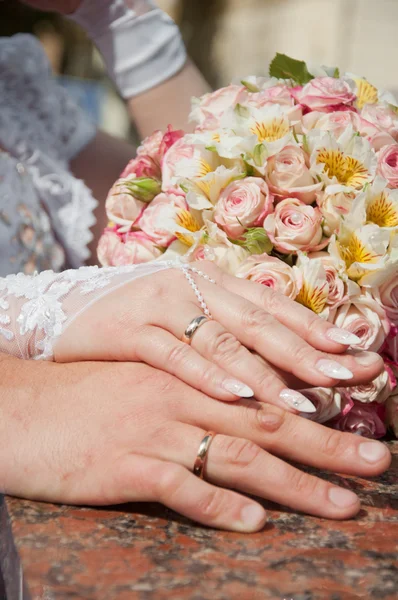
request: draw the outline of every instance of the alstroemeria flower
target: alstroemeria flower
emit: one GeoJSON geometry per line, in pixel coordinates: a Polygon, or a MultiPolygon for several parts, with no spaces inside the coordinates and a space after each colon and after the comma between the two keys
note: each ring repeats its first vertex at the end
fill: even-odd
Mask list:
{"type": "Polygon", "coordinates": [[[327,302],[329,291],[329,285],[324,267],[321,260],[318,258],[309,259],[305,254],[300,253],[298,259],[297,264],[293,268],[295,272],[296,279],[300,284],[299,292],[295,300],[305,306],[317,314],[323,313],[327,308],[327,302]]]}
{"type": "Polygon", "coordinates": [[[357,135],[351,127],[347,127],[343,134],[336,138],[328,132],[310,131],[307,137],[307,143],[311,153],[311,169],[315,177],[319,177],[328,186],[339,184],[346,187],[347,191],[358,190],[362,189],[366,183],[372,180],[376,169],[377,159],[374,151],[367,140],[357,135]]]}

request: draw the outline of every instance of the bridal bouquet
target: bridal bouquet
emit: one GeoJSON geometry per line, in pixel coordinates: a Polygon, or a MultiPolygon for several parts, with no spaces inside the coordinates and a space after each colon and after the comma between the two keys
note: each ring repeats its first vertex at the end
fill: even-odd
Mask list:
{"type": "Polygon", "coordinates": [[[270,287],[295,300],[337,326],[355,333],[361,340],[356,349],[378,351],[385,361],[385,371],[368,385],[334,389],[314,388],[305,392],[317,408],[315,419],[338,429],[376,438],[384,435],[389,425],[398,434],[398,395],[396,384],[398,365],[398,104],[391,94],[379,91],[364,78],[327,68],[308,69],[306,63],[278,54],[270,65],[269,77],[251,77],[194,100],[191,116],[197,125],[193,135],[178,131],[156,132],[144,141],[108,195],[106,206],[109,223],[97,247],[101,265],[125,265],[184,256],[186,261],[209,259],[230,273],[270,287]]]}

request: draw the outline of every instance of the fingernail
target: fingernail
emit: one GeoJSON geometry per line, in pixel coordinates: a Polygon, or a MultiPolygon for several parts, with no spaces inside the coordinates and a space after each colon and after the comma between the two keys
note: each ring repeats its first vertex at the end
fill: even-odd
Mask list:
{"type": "Polygon", "coordinates": [[[239,397],[247,398],[251,397],[255,394],[252,389],[243,383],[237,380],[233,379],[227,379],[223,381],[222,385],[225,390],[239,397]]]}
{"type": "Polygon", "coordinates": [[[328,493],[329,499],[334,505],[340,508],[345,508],[357,503],[358,502],[358,498],[356,494],[348,490],[341,488],[335,487],[330,488],[328,493]]]}
{"type": "Polygon", "coordinates": [[[259,529],[264,523],[266,518],[266,514],[263,508],[256,504],[247,504],[241,511],[241,521],[243,526],[245,530],[254,531],[259,529]]]}
{"type": "Polygon", "coordinates": [[[373,364],[379,361],[380,359],[379,355],[373,352],[360,352],[353,355],[356,361],[360,364],[364,366],[368,366],[373,364]]]}
{"type": "Polygon", "coordinates": [[[361,342],[360,338],[354,334],[346,330],[339,328],[330,328],[326,333],[326,337],[332,341],[345,345],[350,345],[357,344],[361,342]]]}
{"type": "Polygon", "coordinates": [[[340,380],[345,380],[353,378],[353,373],[345,367],[336,361],[331,360],[327,359],[322,359],[317,362],[316,367],[320,372],[329,377],[340,380]]]}
{"type": "Polygon", "coordinates": [[[304,396],[304,395],[297,391],[289,389],[285,389],[280,393],[280,397],[288,406],[292,407],[301,412],[308,413],[312,413],[316,412],[316,408],[311,401],[304,396]]]}
{"type": "Polygon", "coordinates": [[[386,448],[382,443],[376,442],[364,442],[359,445],[359,454],[362,458],[368,462],[373,463],[378,462],[385,457],[388,452],[386,448]]]}

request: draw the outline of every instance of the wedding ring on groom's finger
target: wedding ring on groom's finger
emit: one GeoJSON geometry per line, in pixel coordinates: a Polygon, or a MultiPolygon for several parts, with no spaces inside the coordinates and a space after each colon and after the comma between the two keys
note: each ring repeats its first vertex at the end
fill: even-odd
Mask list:
{"type": "Polygon", "coordinates": [[[210,320],[209,317],[201,315],[195,318],[190,322],[183,335],[181,341],[190,345],[192,340],[193,335],[194,335],[198,328],[206,322],[210,320]]]}
{"type": "Polygon", "coordinates": [[[203,438],[200,444],[197,456],[194,465],[193,470],[193,474],[197,476],[201,479],[205,478],[204,477],[204,472],[206,464],[207,456],[208,451],[216,433],[212,431],[208,431],[203,438]]]}

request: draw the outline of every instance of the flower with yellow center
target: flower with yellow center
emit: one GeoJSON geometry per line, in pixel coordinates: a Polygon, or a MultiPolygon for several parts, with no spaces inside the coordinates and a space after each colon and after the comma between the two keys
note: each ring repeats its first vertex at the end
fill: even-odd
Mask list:
{"type": "Polygon", "coordinates": [[[385,189],[380,193],[371,198],[368,202],[366,208],[366,217],[367,223],[374,223],[380,227],[389,228],[398,228],[398,191],[385,189]]]}
{"type": "Polygon", "coordinates": [[[195,217],[188,210],[184,209],[180,209],[177,214],[175,220],[177,225],[179,229],[175,231],[175,236],[184,244],[189,247],[190,247],[194,244],[195,240],[193,236],[186,233],[182,230],[186,230],[186,232],[197,232],[201,230],[201,226],[195,217]]]}
{"type": "Polygon", "coordinates": [[[378,91],[376,87],[369,83],[366,79],[360,78],[355,78],[357,100],[356,101],[357,108],[360,110],[367,104],[376,104],[378,101],[378,91]]]}
{"type": "Polygon", "coordinates": [[[347,191],[360,190],[373,179],[377,164],[376,154],[367,140],[357,135],[350,126],[336,139],[331,132],[312,130],[307,137],[307,143],[311,153],[311,170],[313,175],[325,182],[327,186],[336,185],[344,186],[347,191]]]}
{"type": "Polygon", "coordinates": [[[320,259],[316,258],[310,260],[308,257],[300,253],[297,265],[294,269],[297,280],[301,286],[295,301],[310,309],[318,315],[327,309],[327,301],[329,289],[325,270],[320,259]]]}

